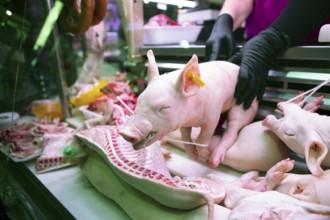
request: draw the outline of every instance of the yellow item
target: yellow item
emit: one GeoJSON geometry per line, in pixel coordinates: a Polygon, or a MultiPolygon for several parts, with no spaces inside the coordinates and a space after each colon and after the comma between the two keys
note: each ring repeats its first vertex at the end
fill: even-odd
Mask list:
{"type": "Polygon", "coordinates": [[[95,87],[83,94],[78,97],[74,97],[70,99],[70,103],[75,107],[79,107],[85,105],[87,105],[91,103],[98,98],[104,95],[101,91],[101,89],[107,85],[109,83],[105,80],[100,80],[99,83],[95,87]]]}
{"type": "Polygon", "coordinates": [[[46,103],[38,105],[32,107],[32,111],[38,118],[49,117],[54,118],[58,118],[63,119],[63,116],[61,108],[61,104],[58,102],[49,102],[51,103],[46,103]]]}
{"type": "Polygon", "coordinates": [[[188,75],[195,83],[201,87],[205,86],[205,82],[204,82],[195,74],[193,72],[189,72],[188,75]]]}

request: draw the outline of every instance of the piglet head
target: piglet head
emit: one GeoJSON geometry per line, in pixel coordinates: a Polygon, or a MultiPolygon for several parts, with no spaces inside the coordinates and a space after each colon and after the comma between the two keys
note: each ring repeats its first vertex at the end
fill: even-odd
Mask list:
{"type": "Polygon", "coordinates": [[[137,150],[148,146],[164,137],[169,133],[185,125],[185,124],[191,117],[190,113],[191,109],[187,109],[187,105],[189,98],[197,94],[200,87],[193,82],[189,75],[192,71],[195,75],[199,76],[198,60],[196,55],[193,56],[184,69],[175,71],[167,74],[160,75],[158,69],[153,52],[150,49],[147,53],[148,61],[148,72],[149,80],[147,88],[140,94],[137,100],[137,104],[135,110],[119,133],[126,140],[132,143],[135,150],[137,150]]]}
{"type": "Polygon", "coordinates": [[[319,176],[323,175],[324,172],[321,166],[322,161],[324,160],[328,152],[328,149],[322,138],[318,132],[318,126],[316,122],[315,117],[316,113],[308,112],[302,109],[298,105],[291,103],[282,105],[284,116],[285,117],[278,119],[274,115],[269,115],[263,120],[262,124],[267,127],[272,131],[292,150],[296,153],[300,155],[305,156],[306,163],[310,172],[314,175],[319,176]]]}
{"type": "Polygon", "coordinates": [[[303,178],[295,180],[288,190],[287,194],[299,200],[314,203],[320,203],[321,199],[320,200],[320,195],[318,195],[317,184],[315,183],[320,182],[316,179],[313,179],[313,176],[309,178],[303,178]]]}

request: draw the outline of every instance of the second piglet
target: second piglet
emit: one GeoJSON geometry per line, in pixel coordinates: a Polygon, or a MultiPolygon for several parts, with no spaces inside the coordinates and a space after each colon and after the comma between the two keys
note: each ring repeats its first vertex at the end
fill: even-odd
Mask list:
{"type": "Polygon", "coordinates": [[[213,61],[199,64],[197,55],[193,55],[184,68],[160,75],[153,52],[150,49],[147,53],[149,65],[148,69],[149,81],[147,88],[142,92],[138,98],[136,107],[134,112],[130,117],[120,133],[127,141],[131,142],[136,150],[146,147],[165,136],[172,131],[180,128],[183,141],[192,143],[191,136],[192,127],[201,127],[201,132],[193,144],[185,144],[186,151],[191,158],[209,162],[210,166],[215,167],[223,160],[227,149],[231,146],[236,139],[239,130],[244,126],[252,121],[257,111],[257,101],[255,100],[250,108],[246,110],[240,105],[235,104],[234,92],[237,81],[239,67],[231,63],[224,61],[213,61]],[[227,121],[226,130],[218,146],[210,153],[208,145],[220,119],[221,114],[227,112],[227,121]]]}

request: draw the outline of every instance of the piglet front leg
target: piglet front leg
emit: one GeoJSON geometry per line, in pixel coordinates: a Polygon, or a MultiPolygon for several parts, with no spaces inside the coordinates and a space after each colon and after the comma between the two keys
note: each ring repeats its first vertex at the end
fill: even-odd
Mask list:
{"type": "MultiPolygon", "coordinates": [[[[211,155],[210,152],[209,145],[211,141],[213,135],[216,128],[216,124],[215,123],[213,124],[209,124],[202,126],[201,125],[201,130],[195,142],[199,144],[198,145],[196,144],[196,150],[198,157],[199,160],[202,161],[207,161],[209,160],[211,155]]],[[[218,117],[218,119],[217,122],[219,119],[218,117]]]]}
{"type": "Polygon", "coordinates": [[[192,127],[186,128],[182,128],[180,129],[182,137],[182,140],[186,142],[190,142],[193,144],[184,144],[185,150],[187,154],[190,158],[194,160],[207,161],[210,157],[210,151],[208,147],[210,141],[212,137],[215,127],[213,126],[202,126],[199,134],[195,141],[195,145],[191,137],[192,135],[192,127]]]}
{"type": "MultiPolygon", "coordinates": [[[[183,127],[185,128],[180,128],[181,136],[182,140],[185,142],[192,142],[191,136],[192,128],[190,127],[183,127]]],[[[187,154],[190,159],[196,160],[197,158],[197,153],[194,145],[192,144],[184,144],[184,147],[187,154]]]]}
{"type": "Polygon", "coordinates": [[[211,149],[212,153],[208,162],[211,167],[217,167],[224,160],[227,150],[233,145],[236,140],[238,136],[239,131],[246,125],[250,123],[254,118],[257,111],[258,104],[255,99],[250,108],[246,110],[243,109],[242,105],[234,105],[228,112],[227,126],[223,136],[219,144],[213,149],[211,149]]]}
{"type": "Polygon", "coordinates": [[[292,170],[294,166],[294,160],[292,160],[288,158],[288,159],[283,160],[274,165],[273,167],[268,170],[264,178],[263,179],[262,177],[260,182],[254,190],[262,192],[272,190],[280,184],[286,177],[286,173],[292,170]]]}

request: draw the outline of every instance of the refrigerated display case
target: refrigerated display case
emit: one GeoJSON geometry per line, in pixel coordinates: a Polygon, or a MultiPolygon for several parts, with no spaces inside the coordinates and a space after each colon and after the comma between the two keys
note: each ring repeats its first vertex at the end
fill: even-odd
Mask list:
{"type": "MultiPolygon", "coordinates": [[[[75,35],[67,31],[60,21],[59,17],[62,1],[39,0],[35,1],[26,0],[22,1],[11,0],[0,2],[0,92],[0,112],[5,114],[1,114],[1,132],[15,124],[29,122],[37,116],[41,117],[45,114],[53,117],[60,116],[62,120],[71,116],[71,107],[69,102],[70,88],[77,80],[86,57],[85,35],[75,35]]],[[[129,219],[126,213],[114,202],[104,196],[93,188],[85,188],[84,183],[84,177],[81,173],[78,166],[72,166],[52,172],[42,174],[36,173],[35,162],[40,153],[35,154],[25,157],[15,157],[4,147],[6,134],[1,133],[0,144],[0,190],[1,212],[4,218],[18,219],[100,219],[105,215],[117,219],[129,219]]],[[[120,49],[126,41],[122,39],[116,1],[108,1],[108,12],[105,26],[109,36],[105,40],[107,52],[102,59],[108,59],[101,69],[100,75],[112,75],[122,67],[118,63],[126,53],[120,49]]]]}
{"type": "MultiPolygon", "coordinates": [[[[71,112],[69,106],[68,87],[74,83],[77,78],[83,60],[82,43],[80,37],[69,34],[59,26],[51,31],[45,47],[41,50],[33,51],[32,47],[39,33],[46,15],[52,8],[54,2],[41,1],[24,1],[23,7],[18,8],[13,17],[1,17],[6,24],[0,27],[0,46],[2,52],[0,62],[1,79],[3,93],[0,92],[0,112],[9,111],[15,111],[24,116],[32,101],[57,97],[60,101],[64,118],[70,117],[71,112]]],[[[103,219],[104,217],[114,219],[131,219],[124,210],[116,203],[102,194],[94,188],[86,188],[84,184],[85,179],[79,167],[75,165],[44,173],[37,173],[35,169],[35,157],[25,161],[16,161],[7,156],[7,152],[0,152],[0,198],[10,218],[15,219],[103,219]]],[[[262,118],[274,108],[277,102],[291,98],[300,90],[307,90],[314,87],[330,77],[330,45],[326,44],[290,48],[277,60],[274,68],[270,73],[265,94],[261,103],[261,107],[258,116],[262,118]]],[[[123,53],[128,53],[128,59],[114,58],[119,65],[128,68],[136,68],[145,73],[146,67],[146,53],[150,48],[154,51],[159,69],[164,72],[180,68],[188,61],[192,54],[197,54],[202,61],[206,50],[203,44],[173,45],[143,45],[141,29],[136,32],[125,33],[128,46],[123,53]]],[[[186,167],[192,167],[197,164],[188,159],[182,152],[167,146],[167,148],[173,150],[174,159],[167,164],[173,172],[180,171],[186,167]]],[[[329,85],[325,85],[314,96],[322,94],[326,96],[318,112],[330,115],[330,94],[329,85]]],[[[226,175],[229,180],[236,178],[241,173],[221,166],[216,171],[226,175]]],[[[306,166],[302,158],[297,157],[297,163],[294,171],[300,173],[308,173],[306,166]]],[[[141,28],[142,14],[138,13],[137,21],[134,15],[129,14],[129,23],[139,22],[141,28]]],[[[118,35],[112,31],[107,36],[107,40],[112,43],[117,40],[118,35]]],[[[137,10],[132,1],[126,1],[130,10],[137,10]]],[[[112,61],[112,53],[105,53],[105,59],[112,61]]],[[[197,174],[191,170],[186,175],[197,174]]],[[[201,174],[209,169],[201,169],[201,174]]],[[[14,6],[18,1],[12,1],[14,6]]],[[[237,45],[238,50],[242,45],[237,45]]],[[[13,6],[4,5],[9,8],[13,6]]]]}

